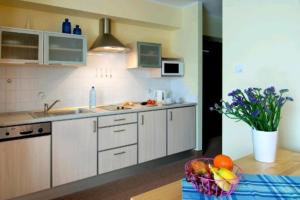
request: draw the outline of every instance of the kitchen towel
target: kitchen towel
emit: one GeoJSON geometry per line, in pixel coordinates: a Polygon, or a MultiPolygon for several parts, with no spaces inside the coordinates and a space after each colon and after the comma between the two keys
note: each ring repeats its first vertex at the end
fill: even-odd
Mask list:
{"type": "Polygon", "coordinates": [[[300,176],[275,176],[259,174],[243,174],[240,182],[235,192],[229,196],[225,197],[213,197],[205,195],[196,191],[192,183],[188,182],[184,179],[182,181],[182,199],[185,200],[300,200],[300,176]]]}

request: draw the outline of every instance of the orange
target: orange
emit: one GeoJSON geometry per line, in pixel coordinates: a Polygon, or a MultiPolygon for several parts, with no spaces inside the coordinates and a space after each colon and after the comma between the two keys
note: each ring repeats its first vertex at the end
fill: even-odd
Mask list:
{"type": "Polygon", "coordinates": [[[220,168],[225,168],[229,170],[232,170],[233,168],[233,163],[232,159],[228,156],[226,155],[220,154],[216,156],[215,157],[213,161],[215,167],[220,168]]]}

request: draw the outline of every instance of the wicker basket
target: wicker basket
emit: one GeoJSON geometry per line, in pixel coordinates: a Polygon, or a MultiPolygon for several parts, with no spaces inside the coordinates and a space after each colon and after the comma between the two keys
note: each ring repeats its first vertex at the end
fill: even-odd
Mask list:
{"type": "Polygon", "coordinates": [[[230,184],[230,189],[227,191],[222,190],[218,185],[227,184],[229,183],[225,183],[225,180],[220,180],[218,184],[217,184],[216,180],[213,179],[213,177],[207,178],[193,173],[193,171],[190,166],[191,162],[195,160],[201,161],[207,164],[213,164],[213,159],[211,158],[198,158],[200,159],[196,159],[188,161],[185,165],[185,173],[186,179],[187,181],[192,183],[197,191],[210,196],[228,196],[234,192],[241,178],[241,171],[240,167],[234,164],[233,170],[232,170],[237,176],[236,180],[232,180],[236,183],[234,184],[230,184]]]}

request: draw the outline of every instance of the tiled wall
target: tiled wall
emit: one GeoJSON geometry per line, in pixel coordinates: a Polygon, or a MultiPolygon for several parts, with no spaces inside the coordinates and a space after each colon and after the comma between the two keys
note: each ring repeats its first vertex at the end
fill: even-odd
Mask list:
{"type": "Polygon", "coordinates": [[[50,103],[56,99],[63,101],[56,105],[57,108],[62,107],[84,106],[88,105],[90,87],[95,85],[97,93],[97,104],[102,104],[119,103],[126,100],[141,101],[147,98],[149,88],[158,89],[175,89],[173,93],[182,96],[186,93],[181,78],[154,78],[150,75],[149,70],[137,69],[132,69],[128,70],[126,67],[126,54],[108,54],[89,55],[87,61],[87,66],[82,67],[50,66],[0,66],[0,112],[7,112],[42,109],[44,103],[50,103]]]}

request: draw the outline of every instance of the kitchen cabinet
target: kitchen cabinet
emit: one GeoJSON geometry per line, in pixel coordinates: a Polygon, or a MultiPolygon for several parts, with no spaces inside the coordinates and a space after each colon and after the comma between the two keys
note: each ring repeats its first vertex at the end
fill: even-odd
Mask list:
{"type": "Polygon", "coordinates": [[[87,49],[86,40],[84,36],[78,35],[58,33],[54,33],[46,32],[44,34],[44,63],[47,64],[51,64],[74,65],[85,65],[86,63],[86,55],[87,49]]]}
{"type": "Polygon", "coordinates": [[[99,127],[105,127],[119,125],[124,124],[133,123],[137,122],[137,114],[135,113],[129,113],[127,114],[123,114],[113,115],[103,116],[99,117],[99,127]]]}
{"type": "Polygon", "coordinates": [[[50,147],[50,135],[46,136],[29,138],[10,141],[0,142],[0,200],[9,199],[19,196],[43,190],[50,188],[50,154],[51,156],[50,147]]]}
{"type": "Polygon", "coordinates": [[[100,128],[98,132],[98,150],[101,151],[118,147],[137,143],[137,125],[138,124],[134,123],[130,124],[115,126],[103,128],[100,128]]]}
{"type": "Polygon", "coordinates": [[[194,105],[193,107],[186,107],[180,108],[168,109],[167,115],[168,133],[167,131],[168,145],[168,152],[167,150],[168,155],[174,154],[180,152],[188,150],[193,149],[195,148],[196,136],[196,113],[194,105]]]}
{"type": "Polygon", "coordinates": [[[0,63],[23,64],[35,64],[58,65],[86,65],[87,43],[85,36],[70,34],[39,31],[29,29],[25,29],[4,27],[0,27],[0,63]]]}
{"type": "Polygon", "coordinates": [[[167,129],[166,118],[166,110],[159,110],[155,111],[140,112],[138,115],[138,123],[139,121],[138,130],[139,131],[138,138],[138,157],[139,163],[145,162],[151,160],[165,156],[166,156],[166,133],[167,129]]]}
{"type": "Polygon", "coordinates": [[[99,165],[98,173],[100,174],[108,172],[137,164],[137,145],[135,144],[136,145],[132,145],[114,149],[109,150],[101,152],[98,153],[98,158],[99,162],[98,167],[99,165]]]}
{"type": "Polygon", "coordinates": [[[43,64],[43,32],[33,30],[12,28],[0,27],[0,63],[6,63],[29,64],[43,64]]]}
{"type": "Polygon", "coordinates": [[[141,67],[144,68],[161,68],[161,44],[156,43],[140,42],[136,42],[128,45],[131,50],[128,54],[128,68],[137,68],[141,67]]]}
{"type": "Polygon", "coordinates": [[[70,120],[60,121],[56,121],[52,123],[52,177],[53,186],[56,186],[75,181],[97,175],[97,118],[85,118],[83,119],[70,120]]]}
{"type": "Polygon", "coordinates": [[[98,123],[99,127],[98,132],[98,174],[109,172],[114,170],[130,166],[137,164],[137,113],[126,113],[128,114],[123,114],[104,116],[100,116],[98,119],[98,123]]]}

